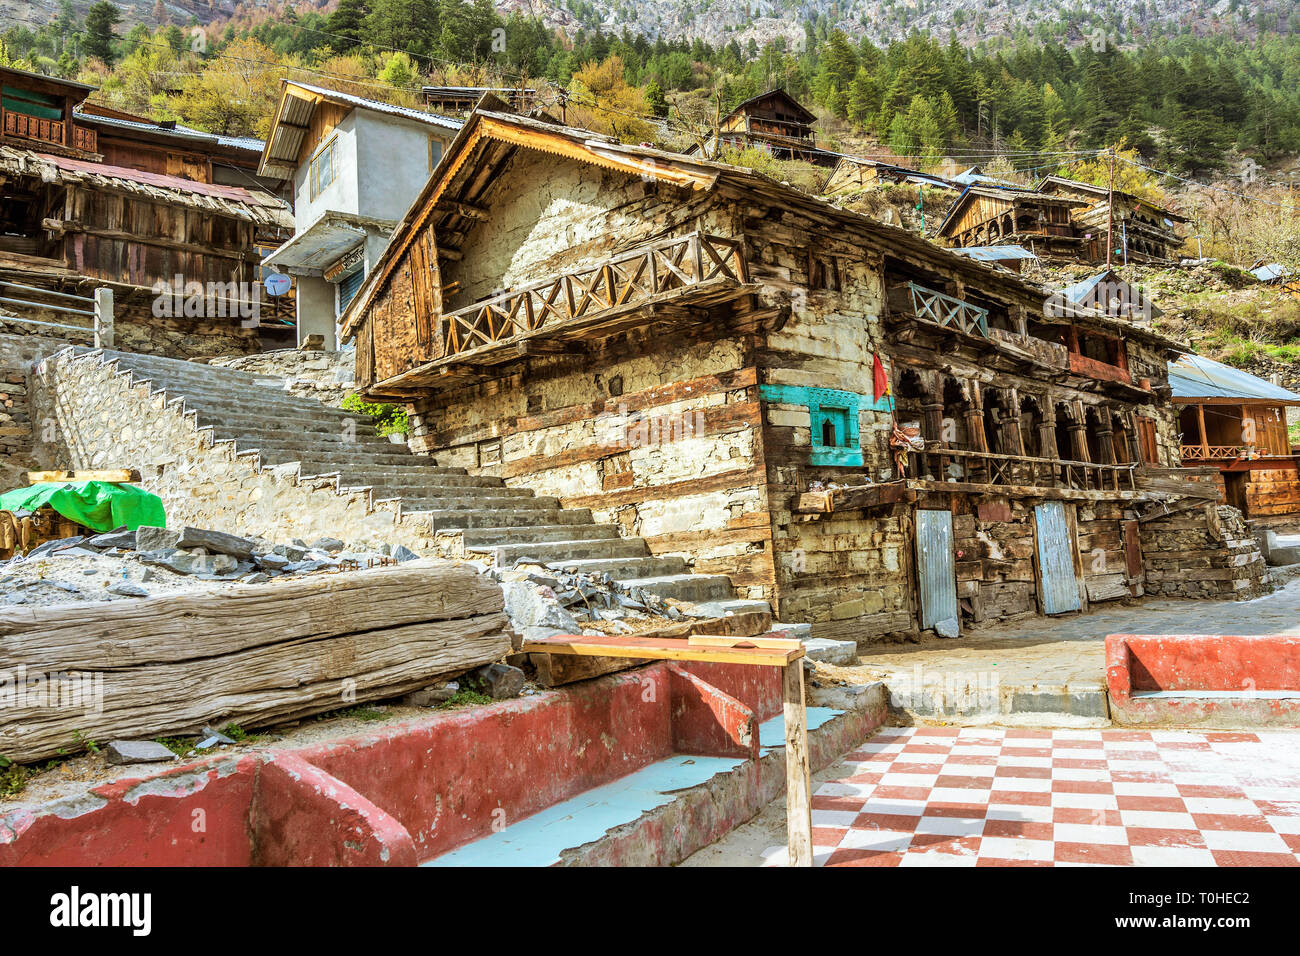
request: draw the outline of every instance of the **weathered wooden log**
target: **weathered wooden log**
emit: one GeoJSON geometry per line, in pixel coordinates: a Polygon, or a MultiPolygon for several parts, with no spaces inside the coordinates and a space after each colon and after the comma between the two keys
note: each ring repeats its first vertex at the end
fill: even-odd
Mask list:
{"type": "Polygon", "coordinates": [[[127,602],[99,603],[5,612],[0,623],[0,754],[23,763],[78,749],[84,741],[196,733],[205,724],[256,727],[405,693],[502,658],[511,649],[500,587],[468,568],[440,562],[413,562],[399,567],[127,602]]]}

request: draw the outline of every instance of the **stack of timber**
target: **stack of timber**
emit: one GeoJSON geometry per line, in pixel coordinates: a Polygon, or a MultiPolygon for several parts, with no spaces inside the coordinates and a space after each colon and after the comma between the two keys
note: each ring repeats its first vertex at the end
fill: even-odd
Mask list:
{"type": "Polygon", "coordinates": [[[220,592],[191,593],[138,601],[0,610],[0,659],[7,674],[0,686],[0,753],[21,763],[80,748],[83,741],[196,733],[205,725],[235,723],[248,728],[292,720],[362,702],[398,696],[502,658],[511,648],[501,588],[473,568],[424,559],[395,567],[260,585],[239,585],[220,592]]]}

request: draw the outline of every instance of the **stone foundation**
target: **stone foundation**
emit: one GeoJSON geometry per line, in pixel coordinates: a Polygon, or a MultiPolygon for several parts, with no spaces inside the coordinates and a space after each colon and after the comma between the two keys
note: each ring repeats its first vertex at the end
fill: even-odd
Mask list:
{"type": "Polygon", "coordinates": [[[1238,509],[1222,505],[1206,505],[1200,508],[1174,514],[1145,523],[1140,527],[1147,593],[1179,598],[1214,598],[1244,600],[1270,593],[1273,588],[1263,553],[1238,509]]]}

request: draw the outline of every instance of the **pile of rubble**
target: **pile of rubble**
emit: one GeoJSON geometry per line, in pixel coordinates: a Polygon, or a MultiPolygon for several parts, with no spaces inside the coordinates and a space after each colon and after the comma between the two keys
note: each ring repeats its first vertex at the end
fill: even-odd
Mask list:
{"type": "Polygon", "coordinates": [[[419,556],[405,547],[382,547],[375,551],[350,551],[340,539],[323,538],[310,545],[297,539],[288,544],[273,544],[257,538],[246,538],[218,531],[187,527],[178,530],[143,526],[135,532],[122,529],[102,534],[66,538],[41,544],[26,554],[0,563],[0,606],[24,605],[43,606],[80,601],[105,601],[136,598],[234,582],[256,584],[291,575],[358,570],[413,560],[419,556]]]}

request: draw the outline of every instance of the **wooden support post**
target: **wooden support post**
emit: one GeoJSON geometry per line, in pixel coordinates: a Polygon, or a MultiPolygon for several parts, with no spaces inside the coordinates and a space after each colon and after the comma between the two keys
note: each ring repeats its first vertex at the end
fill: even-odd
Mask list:
{"type": "Polygon", "coordinates": [[[802,659],[796,659],[783,667],[783,711],[786,739],[785,749],[787,777],[787,829],[788,863],[789,867],[811,867],[813,862],[811,826],[811,794],[806,713],[802,659]]]}
{"type": "Polygon", "coordinates": [[[94,312],[93,343],[96,348],[112,348],[114,344],[114,308],[113,293],[111,289],[101,286],[94,291],[94,312]]]}

